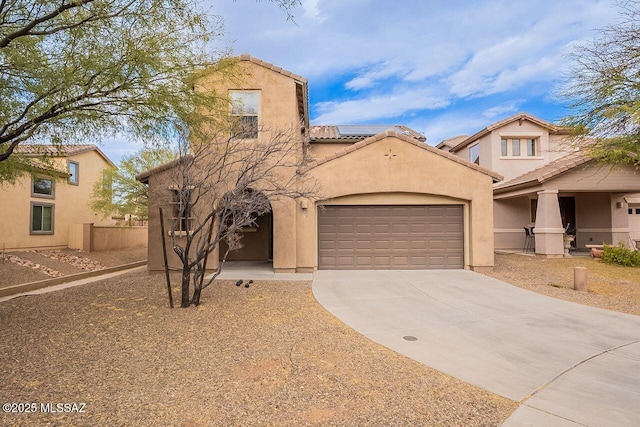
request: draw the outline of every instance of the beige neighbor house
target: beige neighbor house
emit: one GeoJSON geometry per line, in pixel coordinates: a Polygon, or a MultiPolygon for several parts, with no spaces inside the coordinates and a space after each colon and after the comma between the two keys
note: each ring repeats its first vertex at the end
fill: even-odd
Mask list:
{"type": "Polygon", "coordinates": [[[564,252],[564,243],[574,239],[573,247],[584,250],[588,244],[618,244],[635,245],[634,239],[640,239],[640,197],[636,193],[640,191],[640,172],[632,167],[622,166],[613,167],[600,165],[572,147],[569,130],[549,123],[526,113],[520,113],[485,128],[471,136],[461,136],[442,141],[437,147],[504,176],[504,181],[494,184],[494,236],[496,249],[523,249],[525,245],[525,227],[534,227],[535,253],[550,256],[561,256],[564,252]],[[573,237],[565,239],[565,230],[573,237]]]}
{"type": "MultiPolygon", "coordinates": [[[[309,149],[313,162],[304,169],[321,187],[322,200],[316,203],[305,200],[271,201],[271,212],[259,218],[257,230],[244,234],[244,248],[230,255],[229,259],[272,262],[275,272],[309,272],[319,269],[391,269],[462,268],[484,270],[493,268],[492,184],[500,179],[498,175],[473,163],[428,146],[423,136],[403,126],[310,126],[307,101],[307,79],[247,55],[242,55],[237,62],[245,78],[240,82],[223,79],[217,88],[229,92],[229,98],[239,95],[256,106],[251,113],[262,126],[275,127],[301,122],[300,151],[306,138],[310,143],[309,149]]],[[[172,191],[162,178],[171,164],[140,174],[137,179],[149,184],[149,270],[164,269],[158,208],[160,195],[172,191]]],[[[179,260],[172,250],[168,249],[169,265],[179,267],[179,260]]]]}
{"type": "Polygon", "coordinates": [[[73,226],[77,224],[90,223],[100,224],[105,223],[101,215],[95,214],[90,208],[88,203],[95,182],[103,180],[103,170],[114,165],[95,145],[72,145],[59,148],[45,145],[19,145],[18,151],[24,155],[36,157],[45,155],[52,158],[58,170],[67,172],[59,176],[37,175],[26,175],[20,178],[12,185],[6,184],[0,187],[4,207],[0,211],[0,243],[6,250],[44,248],[65,248],[69,246],[70,233],[73,226]]]}

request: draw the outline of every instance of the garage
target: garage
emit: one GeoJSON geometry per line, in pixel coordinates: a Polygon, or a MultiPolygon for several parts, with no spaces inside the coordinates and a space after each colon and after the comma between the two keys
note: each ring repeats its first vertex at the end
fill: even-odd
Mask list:
{"type": "Polygon", "coordinates": [[[462,205],[395,205],[391,206],[373,205],[341,206],[326,206],[318,211],[318,269],[447,269],[464,268],[464,221],[462,205]]]}

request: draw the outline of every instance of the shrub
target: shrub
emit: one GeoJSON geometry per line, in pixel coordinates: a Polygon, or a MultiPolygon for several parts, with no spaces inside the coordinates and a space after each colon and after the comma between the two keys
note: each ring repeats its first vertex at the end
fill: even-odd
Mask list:
{"type": "Polygon", "coordinates": [[[627,248],[621,243],[617,246],[604,245],[604,252],[602,258],[603,261],[610,263],[626,266],[636,267],[640,266],[640,251],[631,250],[627,248]]]}

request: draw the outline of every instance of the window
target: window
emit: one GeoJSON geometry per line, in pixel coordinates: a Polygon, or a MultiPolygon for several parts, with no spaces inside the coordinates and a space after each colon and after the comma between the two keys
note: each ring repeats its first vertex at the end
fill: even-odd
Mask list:
{"type": "Polygon", "coordinates": [[[53,234],[54,228],[54,204],[47,204],[31,203],[31,221],[30,234],[53,234]]]}
{"type": "Polygon", "coordinates": [[[258,137],[259,122],[258,118],[259,112],[260,96],[260,92],[256,91],[230,91],[231,110],[231,114],[239,120],[234,125],[233,134],[243,138],[252,139],[258,137]]]}
{"type": "Polygon", "coordinates": [[[635,211],[636,214],[639,215],[640,215],[640,208],[636,208],[635,211]]]}
{"type": "Polygon", "coordinates": [[[512,139],[512,156],[520,156],[520,139],[512,139]]]}
{"type": "Polygon", "coordinates": [[[527,156],[531,157],[535,157],[536,155],[536,139],[528,139],[526,140],[527,148],[527,156]]]}
{"type": "Polygon", "coordinates": [[[76,185],[80,184],[79,183],[79,164],[76,162],[72,161],[68,161],[68,171],[69,175],[68,180],[69,184],[76,185]]]}
{"type": "Polygon", "coordinates": [[[631,215],[633,214],[633,210],[632,208],[628,208],[628,214],[631,215]]]}
{"type": "Polygon", "coordinates": [[[112,190],[112,175],[110,171],[105,169],[104,171],[103,169],[102,180],[102,186],[103,190],[112,190]]]}
{"type": "Polygon", "coordinates": [[[34,177],[32,181],[32,197],[54,198],[54,183],[53,179],[49,178],[39,177],[34,177]]]}
{"type": "Polygon", "coordinates": [[[175,186],[171,188],[172,194],[172,200],[171,204],[172,208],[171,223],[171,227],[170,234],[180,235],[184,236],[187,232],[191,230],[191,223],[193,219],[191,215],[191,209],[192,207],[190,202],[192,190],[194,188],[175,186]]]}
{"type": "Polygon", "coordinates": [[[479,165],[479,144],[478,144],[471,146],[469,149],[469,158],[470,162],[474,163],[479,165]]]}
{"type": "Polygon", "coordinates": [[[524,158],[522,143],[524,141],[526,149],[526,157],[537,157],[539,152],[538,145],[538,138],[529,138],[525,139],[515,138],[501,138],[501,157],[505,157],[509,156],[516,157],[520,157],[524,158]]]}

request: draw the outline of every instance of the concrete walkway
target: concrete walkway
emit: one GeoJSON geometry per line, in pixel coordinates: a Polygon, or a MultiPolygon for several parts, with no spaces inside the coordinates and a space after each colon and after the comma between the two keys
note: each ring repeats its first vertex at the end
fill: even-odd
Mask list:
{"type": "MultiPolygon", "coordinates": [[[[313,273],[275,273],[273,269],[272,263],[264,261],[226,261],[220,274],[217,279],[224,280],[236,280],[241,279],[246,280],[273,280],[308,281],[313,280],[313,273]]],[[[212,276],[208,274],[207,278],[212,276]]]]}
{"type": "Polygon", "coordinates": [[[313,291],[318,301],[339,319],[374,341],[424,364],[510,399],[520,402],[520,406],[503,426],[640,426],[640,317],[579,305],[530,292],[473,272],[461,270],[435,271],[321,271],[314,273],[313,291]]]}

